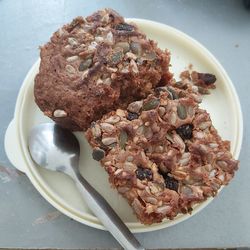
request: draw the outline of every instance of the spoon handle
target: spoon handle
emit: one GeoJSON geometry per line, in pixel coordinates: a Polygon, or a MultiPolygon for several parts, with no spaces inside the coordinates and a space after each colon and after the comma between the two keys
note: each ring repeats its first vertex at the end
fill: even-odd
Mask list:
{"type": "Polygon", "coordinates": [[[133,250],[144,250],[144,249],[135,237],[124,223],[112,208],[102,196],[79,174],[77,174],[76,182],[76,186],[77,186],[84,199],[89,207],[100,220],[103,224],[121,245],[124,249],[133,250]]]}

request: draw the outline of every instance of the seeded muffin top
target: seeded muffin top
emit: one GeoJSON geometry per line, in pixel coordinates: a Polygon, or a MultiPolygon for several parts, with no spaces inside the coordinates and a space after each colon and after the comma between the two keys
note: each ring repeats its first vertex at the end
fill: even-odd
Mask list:
{"type": "Polygon", "coordinates": [[[130,102],[144,97],[151,92],[153,88],[157,86],[163,77],[165,81],[171,78],[168,68],[170,59],[169,52],[160,50],[154,41],[147,39],[145,35],[139,31],[136,25],[126,23],[121,15],[110,9],[103,9],[86,18],[78,17],[55,32],[48,43],[41,47],[41,61],[39,74],[36,76],[34,93],[36,102],[42,111],[56,122],[67,128],[74,130],[86,130],[92,121],[100,119],[103,114],[118,107],[126,107],[130,102]]]}

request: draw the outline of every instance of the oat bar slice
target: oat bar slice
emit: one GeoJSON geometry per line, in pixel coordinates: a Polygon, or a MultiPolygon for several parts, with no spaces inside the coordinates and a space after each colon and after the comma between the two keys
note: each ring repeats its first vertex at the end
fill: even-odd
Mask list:
{"type": "Polygon", "coordinates": [[[128,201],[140,221],[145,224],[160,222],[165,218],[172,219],[179,213],[191,212],[194,205],[203,201],[210,197],[215,195],[222,185],[228,184],[238,167],[238,162],[231,157],[229,141],[223,141],[213,126],[209,115],[206,111],[199,108],[200,96],[196,87],[190,85],[184,90],[171,86],[158,88],[155,94],[149,95],[146,99],[130,103],[126,110],[118,109],[107,114],[100,120],[93,123],[90,129],[86,131],[86,136],[93,149],[93,158],[99,161],[108,173],[110,182],[128,201]]]}

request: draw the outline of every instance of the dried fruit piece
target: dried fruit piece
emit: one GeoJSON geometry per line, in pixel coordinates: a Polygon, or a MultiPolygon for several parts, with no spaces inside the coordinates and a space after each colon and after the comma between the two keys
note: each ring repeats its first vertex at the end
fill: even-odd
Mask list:
{"type": "Polygon", "coordinates": [[[215,83],[216,79],[217,80],[215,75],[208,73],[198,73],[198,79],[203,81],[206,85],[210,85],[214,83],[215,83]]]}
{"type": "Polygon", "coordinates": [[[143,105],[143,110],[146,111],[153,109],[154,109],[160,104],[160,100],[158,99],[151,99],[151,100],[143,105]]]}
{"type": "Polygon", "coordinates": [[[184,140],[186,139],[190,139],[192,138],[192,134],[193,126],[192,124],[185,124],[181,126],[176,129],[177,134],[184,140]]]}
{"type": "Polygon", "coordinates": [[[128,136],[126,132],[127,131],[121,130],[119,137],[119,144],[120,148],[125,149],[125,146],[128,139],[128,136]]]}
{"type": "Polygon", "coordinates": [[[153,176],[152,171],[150,169],[144,168],[140,166],[139,166],[136,171],[136,175],[138,179],[143,180],[145,180],[146,179],[150,181],[151,179],[152,181],[153,176]]]}
{"type": "Polygon", "coordinates": [[[134,26],[130,25],[126,23],[121,23],[115,26],[116,31],[117,30],[122,31],[129,31],[130,32],[134,30],[134,26]]]}
{"type": "Polygon", "coordinates": [[[105,154],[105,151],[103,149],[99,148],[95,148],[92,153],[92,156],[94,160],[99,161],[104,158],[105,154]]]}
{"type": "Polygon", "coordinates": [[[127,119],[131,121],[138,118],[140,116],[136,113],[128,112],[127,119]]]}
{"type": "Polygon", "coordinates": [[[167,174],[163,173],[163,174],[161,173],[164,179],[165,184],[166,188],[173,190],[177,192],[178,191],[179,183],[177,180],[172,177],[171,177],[167,174]]]}

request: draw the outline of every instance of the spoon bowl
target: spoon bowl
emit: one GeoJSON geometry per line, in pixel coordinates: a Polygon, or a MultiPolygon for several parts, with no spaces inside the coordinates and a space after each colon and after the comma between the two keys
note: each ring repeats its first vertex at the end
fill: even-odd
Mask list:
{"type": "Polygon", "coordinates": [[[45,123],[34,127],[30,132],[29,141],[29,151],[33,160],[40,166],[50,170],[62,172],[70,176],[74,181],[83,198],[89,207],[121,245],[126,249],[133,250],[142,250],[144,249],[137,240],[120,218],[106,201],[86,180],[80,173],[79,168],[80,146],[76,136],[68,130],[64,129],[53,123],[45,123]]]}
{"type": "Polygon", "coordinates": [[[78,170],[79,161],[80,153],[80,146],[78,141],[74,134],[68,130],[63,128],[56,124],[50,123],[45,123],[34,127],[30,132],[29,141],[29,150],[32,156],[32,159],[39,165],[47,169],[54,171],[64,172],[68,174],[68,175],[72,174],[72,169],[78,170]]]}

